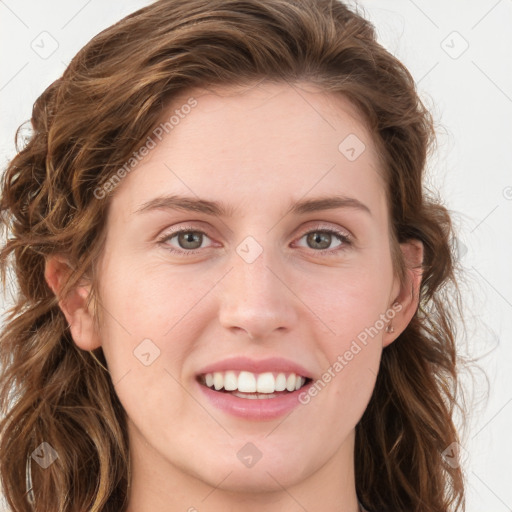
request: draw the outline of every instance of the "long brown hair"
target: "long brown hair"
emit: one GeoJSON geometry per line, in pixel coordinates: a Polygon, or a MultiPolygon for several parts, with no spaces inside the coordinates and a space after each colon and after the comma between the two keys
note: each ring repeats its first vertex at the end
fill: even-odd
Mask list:
{"type": "MultiPolygon", "coordinates": [[[[397,243],[413,237],[422,241],[425,249],[419,309],[404,332],[383,351],[380,370],[372,398],[356,430],[355,465],[357,495],[370,511],[444,512],[465,510],[463,469],[442,454],[460,440],[452,415],[458,403],[460,359],[456,351],[455,327],[457,292],[451,248],[452,226],[448,210],[424,192],[424,169],[435,138],[433,120],[416,93],[414,80],[403,64],[377,43],[373,24],[337,0],[160,0],[135,12],[97,35],[75,56],[61,77],[51,84],[35,102],[32,115],[33,134],[9,164],[2,179],[1,220],[7,238],[0,255],[3,284],[6,288],[9,268],[18,291],[0,337],[0,404],[3,416],[0,426],[0,474],[8,503],[13,510],[117,512],[125,509],[129,479],[129,451],[125,414],[108,374],[91,356],[106,365],[101,348],[86,353],[74,344],[65,318],[44,276],[46,258],[57,252],[67,255],[74,269],[62,296],[85,276],[94,281],[90,300],[97,296],[95,263],[102,251],[109,198],[99,199],[97,192],[129,159],[155,128],[172,97],[194,86],[246,84],[265,79],[291,83],[304,80],[350,99],[363,115],[377,146],[386,180],[393,238],[397,243]],[[32,463],[32,495],[25,490],[26,462],[41,443],[48,443],[59,456],[46,470],[32,463]]],[[[399,260],[397,271],[403,275],[403,261],[399,260]]]]}

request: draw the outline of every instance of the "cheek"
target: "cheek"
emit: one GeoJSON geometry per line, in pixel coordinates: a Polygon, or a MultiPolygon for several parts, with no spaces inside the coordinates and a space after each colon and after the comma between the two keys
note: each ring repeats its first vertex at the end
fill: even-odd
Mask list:
{"type": "Polygon", "coordinates": [[[391,271],[383,273],[381,268],[376,265],[374,267],[368,266],[361,270],[352,269],[337,273],[338,277],[331,278],[322,288],[314,290],[308,297],[308,304],[329,329],[322,329],[325,333],[319,340],[319,350],[325,371],[320,380],[333,390],[328,399],[333,400],[332,407],[342,404],[346,411],[351,411],[356,417],[363,412],[371,396],[379,368],[382,349],[382,337],[385,331],[391,271]]]}
{"type": "MultiPolygon", "coordinates": [[[[314,287],[307,287],[308,283],[303,283],[307,303],[329,329],[331,336],[340,340],[348,340],[355,337],[366,329],[372,327],[378,321],[389,306],[388,302],[391,283],[390,270],[385,272],[377,266],[372,269],[371,267],[364,267],[337,270],[330,273],[321,283],[314,287]]],[[[383,328],[380,321],[378,327],[383,328]]]]}
{"type": "Polygon", "coordinates": [[[193,305],[208,286],[210,279],[205,282],[196,276],[181,269],[172,270],[160,262],[152,263],[123,261],[116,265],[113,261],[105,271],[106,279],[103,286],[103,302],[118,322],[131,333],[139,337],[152,335],[159,338],[163,337],[193,305]]]}
{"type": "Polygon", "coordinates": [[[129,417],[136,418],[138,427],[143,429],[151,429],[155,416],[161,416],[170,427],[185,407],[186,397],[178,383],[182,376],[180,372],[193,346],[193,340],[199,338],[199,322],[191,322],[190,317],[200,309],[194,307],[200,297],[207,292],[203,289],[206,284],[170,273],[150,265],[143,268],[121,264],[107,268],[105,274],[110,277],[104,281],[102,303],[105,321],[101,327],[102,346],[116,392],[129,417]],[[169,407],[170,402],[175,415],[165,414],[163,404],[169,407]],[[156,414],[147,415],[142,411],[161,411],[156,414]]]}
{"type": "Polygon", "coordinates": [[[133,264],[128,260],[115,262],[111,260],[108,267],[104,268],[101,303],[104,321],[100,328],[104,352],[114,377],[121,376],[131,368],[140,366],[139,356],[144,355],[145,360],[154,360],[150,367],[164,366],[162,361],[166,361],[166,367],[175,372],[170,366],[178,369],[186,358],[187,352],[192,349],[192,340],[199,336],[200,322],[190,320],[193,316],[197,317],[201,310],[198,303],[214,287],[216,279],[207,273],[202,277],[180,269],[171,272],[162,263],[142,264],[133,264]],[[180,343],[169,343],[170,339],[180,340],[180,343]]]}
{"type": "Polygon", "coordinates": [[[380,316],[385,312],[383,293],[379,295],[371,281],[358,280],[358,287],[350,287],[347,282],[342,290],[331,290],[334,299],[325,304],[325,309],[331,308],[329,325],[334,333],[328,332],[319,339],[317,348],[322,362],[323,373],[317,381],[316,391],[308,390],[318,395],[318,400],[313,396],[306,398],[315,410],[311,417],[319,417],[329,411],[331,427],[345,433],[356,424],[363,414],[372,395],[379,368],[382,351],[382,337],[385,325],[380,316]]]}

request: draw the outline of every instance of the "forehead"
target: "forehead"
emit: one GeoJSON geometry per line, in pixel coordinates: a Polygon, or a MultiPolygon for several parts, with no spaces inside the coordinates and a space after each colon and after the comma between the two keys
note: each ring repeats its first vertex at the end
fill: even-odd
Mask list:
{"type": "Polygon", "coordinates": [[[197,87],[182,92],[167,103],[167,110],[160,119],[165,122],[169,113],[180,109],[192,97],[198,102],[202,117],[212,117],[216,114],[221,115],[226,119],[230,119],[233,125],[243,123],[247,125],[259,123],[275,110],[276,116],[272,115],[272,126],[279,127],[279,120],[289,124],[285,128],[290,130],[303,119],[311,123],[325,125],[336,131],[339,127],[339,122],[359,128],[366,132],[365,120],[363,115],[347,97],[339,93],[327,92],[318,85],[308,82],[276,82],[268,80],[263,80],[243,85],[221,85],[197,87]]]}
{"type": "Polygon", "coordinates": [[[124,179],[113,198],[113,203],[123,202],[123,211],[134,212],[141,203],[162,192],[200,196],[233,204],[243,202],[246,206],[289,202],[309,194],[316,195],[325,193],[360,194],[360,200],[375,201],[384,189],[373,141],[357,109],[343,96],[323,92],[319,87],[306,83],[291,84],[265,82],[244,86],[222,86],[190,89],[173,98],[162,115],[160,137],[153,136],[154,146],[124,179]]]}

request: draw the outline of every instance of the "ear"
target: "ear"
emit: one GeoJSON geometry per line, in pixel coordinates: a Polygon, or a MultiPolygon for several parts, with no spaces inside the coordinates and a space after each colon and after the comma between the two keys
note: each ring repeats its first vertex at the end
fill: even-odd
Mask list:
{"type": "Polygon", "coordinates": [[[72,268],[68,261],[64,256],[58,255],[53,255],[47,258],[45,268],[45,278],[47,283],[54,293],[59,299],[59,306],[66,318],[70,327],[70,332],[75,343],[79,348],[89,351],[101,346],[101,342],[94,325],[94,318],[92,313],[87,306],[87,298],[90,292],[90,285],[86,284],[78,285],[68,293],[66,297],[61,297],[61,291],[64,283],[71,272],[72,268]]]}
{"type": "Polygon", "coordinates": [[[392,332],[385,332],[383,338],[383,348],[390,344],[404,331],[416,312],[419,304],[419,295],[423,272],[422,266],[423,258],[423,243],[415,239],[410,239],[400,245],[404,261],[406,266],[404,283],[402,284],[397,277],[393,288],[392,299],[390,307],[395,311],[395,315],[389,324],[392,328],[392,332]]]}

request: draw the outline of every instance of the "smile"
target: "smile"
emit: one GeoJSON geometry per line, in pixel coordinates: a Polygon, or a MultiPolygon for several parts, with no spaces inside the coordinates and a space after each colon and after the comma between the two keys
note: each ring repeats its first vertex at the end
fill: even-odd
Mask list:
{"type": "Polygon", "coordinates": [[[210,404],[224,413],[248,420],[257,421],[269,421],[284,415],[300,405],[299,395],[307,390],[312,384],[312,379],[292,373],[278,372],[266,372],[258,374],[242,370],[238,371],[213,372],[199,375],[196,380],[199,388],[210,404]]]}

